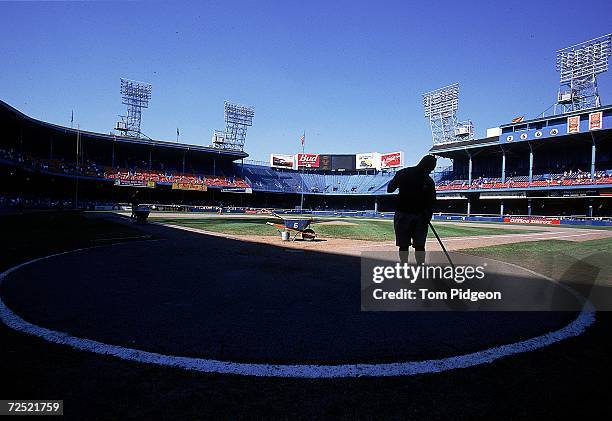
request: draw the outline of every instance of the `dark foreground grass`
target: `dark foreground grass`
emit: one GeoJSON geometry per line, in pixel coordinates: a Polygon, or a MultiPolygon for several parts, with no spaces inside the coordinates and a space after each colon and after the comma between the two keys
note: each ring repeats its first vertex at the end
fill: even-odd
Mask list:
{"type": "MultiPolygon", "coordinates": [[[[267,222],[280,223],[279,219],[258,217],[248,218],[217,217],[197,219],[165,218],[161,217],[153,220],[158,222],[190,227],[215,232],[237,235],[255,235],[274,236],[278,234],[275,228],[265,224],[267,222]]],[[[395,239],[392,220],[372,220],[341,218],[338,225],[325,221],[313,223],[312,227],[318,236],[327,237],[375,241],[391,241],[395,239]]],[[[506,228],[468,226],[470,225],[434,224],[437,232],[442,237],[472,236],[517,233],[517,230],[506,228]]],[[[532,232],[521,230],[521,233],[532,232]]]]}
{"type": "Polygon", "coordinates": [[[115,223],[102,215],[91,215],[87,217],[81,212],[67,211],[63,212],[39,212],[23,214],[0,215],[0,236],[2,240],[0,258],[0,267],[5,267],[15,262],[29,259],[57,252],[107,243],[133,239],[143,235],[140,231],[128,225],[115,223]]]}
{"type": "MultiPolygon", "coordinates": [[[[612,404],[609,398],[609,386],[612,375],[612,342],[610,338],[612,319],[611,313],[600,313],[595,325],[583,335],[535,352],[503,359],[488,365],[436,374],[396,378],[363,378],[328,380],[302,380],[258,378],[205,374],[128,362],[74,350],[15,332],[0,324],[0,399],[64,399],[64,418],[73,420],[166,419],[386,419],[468,419],[506,420],[527,419],[609,419],[612,414],[612,404]]],[[[43,253],[45,245],[51,251],[58,251],[62,247],[80,247],[106,235],[110,231],[114,236],[133,233],[130,227],[112,224],[104,228],[81,217],[53,219],[55,225],[44,229],[45,223],[37,214],[13,220],[8,225],[14,234],[11,258],[3,258],[2,269],[32,257],[34,245],[36,253],[43,253]],[[28,236],[28,241],[19,240],[19,232],[28,236]],[[42,227],[31,233],[26,232],[32,226],[42,227]]],[[[3,237],[3,247],[9,242],[3,237]]]]}

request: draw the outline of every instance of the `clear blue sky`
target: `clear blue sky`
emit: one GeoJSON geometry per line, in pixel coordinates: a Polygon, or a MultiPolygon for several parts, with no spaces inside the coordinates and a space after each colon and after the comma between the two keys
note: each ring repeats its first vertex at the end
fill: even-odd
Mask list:
{"type": "MultiPolygon", "coordinates": [[[[0,2],[0,98],[33,117],[68,126],[72,109],[81,129],[109,133],[123,109],[118,92],[120,76],[153,83],[151,107],[143,113],[143,132],[156,139],[175,140],[177,126],[183,143],[209,144],[213,129],[223,129],[223,100],[255,106],[254,126],[248,132],[246,149],[254,159],[267,160],[270,153],[297,153],[301,131],[306,130],[306,150],[321,153],[346,153],[404,150],[409,164],[429,149],[432,139],[421,106],[421,93],[455,82],[461,85],[459,118],[474,120],[478,136],[518,115],[536,116],[555,102],[559,79],[554,67],[556,49],[612,32],[612,4],[609,0],[532,2],[398,1],[269,1],[188,3],[170,2],[0,2]]],[[[603,103],[612,103],[612,75],[606,74],[599,79],[603,103]]]]}

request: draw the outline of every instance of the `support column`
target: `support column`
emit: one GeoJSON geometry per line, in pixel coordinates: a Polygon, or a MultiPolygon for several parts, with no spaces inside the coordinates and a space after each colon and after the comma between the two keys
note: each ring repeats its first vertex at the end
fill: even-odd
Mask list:
{"type": "Polygon", "coordinates": [[[530,144],[529,164],[529,182],[531,183],[533,180],[533,150],[530,144]]]}
{"type": "Polygon", "coordinates": [[[375,213],[378,213],[378,197],[375,197],[374,210],[375,213]]]}
{"type": "Polygon", "coordinates": [[[532,200],[530,199],[528,199],[528,205],[527,212],[528,216],[531,216],[532,214],[532,200]]]}
{"type": "Polygon", "coordinates": [[[115,139],[113,139],[112,150],[111,167],[115,168],[115,139]]]}
{"type": "Polygon", "coordinates": [[[505,183],[506,177],[506,156],[505,151],[502,150],[502,165],[501,182],[504,183],[505,183]]]}
{"type": "Polygon", "coordinates": [[[591,160],[590,175],[591,179],[595,179],[595,173],[596,169],[595,165],[596,159],[596,145],[594,137],[592,135],[592,141],[591,160]]]}
{"type": "Polygon", "coordinates": [[[182,173],[185,174],[185,162],[186,156],[186,152],[184,149],[183,153],[182,162],[182,173]]]}
{"type": "Polygon", "coordinates": [[[468,197],[467,202],[467,216],[470,216],[471,214],[471,199],[472,198],[468,197]]]}
{"type": "Polygon", "coordinates": [[[500,216],[504,217],[504,202],[503,199],[500,203],[500,216]]]}
{"type": "Polygon", "coordinates": [[[472,182],[472,158],[470,154],[469,158],[468,169],[468,185],[471,186],[472,182]]]}

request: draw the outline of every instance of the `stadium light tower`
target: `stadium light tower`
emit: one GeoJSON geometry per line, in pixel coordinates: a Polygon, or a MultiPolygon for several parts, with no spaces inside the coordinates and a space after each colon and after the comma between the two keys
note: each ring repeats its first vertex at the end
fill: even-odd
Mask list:
{"type": "Polygon", "coordinates": [[[434,144],[448,143],[473,139],[473,126],[472,121],[458,122],[456,113],[458,109],[459,97],[459,85],[456,83],[451,85],[423,94],[423,104],[425,113],[425,117],[429,118],[432,134],[434,144]]]}
{"type": "Polygon", "coordinates": [[[595,107],[599,107],[601,103],[597,86],[597,75],[606,72],[608,68],[608,59],[611,53],[612,33],[559,50],[556,55],[556,68],[560,75],[560,86],[555,114],[559,110],[563,113],[595,107]]]}
{"type": "Polygon", "coordinates": [[[152,85],[150,84],[121,78],[120,93],[122,97],[122,104],[127,105],[127,115],[118,117],[122,118],[117,124],[116,130],[120,131],[125,136],[140,138],[141,134],[141,117],[143,108],[148,108],[149,102],[151,98],[152,85]]]}
{"type": "Polygon", "coordinates": [[[213,146],[221,149],[236,150],[243,151],[248,127],[252,126],[252,122],[254,115],[254,108],[252,107],[233,104],[226,101],[224,104],[224,110],[226,128],[225,132],[219,131],[215,131],[213,135],[213,146]]]}

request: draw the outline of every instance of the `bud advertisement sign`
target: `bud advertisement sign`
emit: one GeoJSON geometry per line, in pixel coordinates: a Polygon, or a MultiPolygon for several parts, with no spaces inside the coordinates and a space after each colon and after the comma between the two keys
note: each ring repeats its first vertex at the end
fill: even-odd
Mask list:
{"type": "Polygon", "coordinates": [[[297,155],[297,165],[299,169],[304,167],[309,168],[319,168],[320,164],[320,158],[319,154],[307,154],[309,153],[301,154],[301,153],[297,155]]]}
{"type": "Polygon", "coordinates": [[[390,153],[384,153],[380,155],[380,167],[381,169],[401,167],[402,163],[402,152],[394,152],[390,153]]]}
{"type": "Polygon", "coordinates": [[[356,155],[356,169],[375,169],[380,168],[380,154],[376,153],[362,153],[356,155]]]}
{"type": "Polygon", "coordinates": [[[575,133],[579,133],[580,131],[580,116],[572,116],[567,118],[567,133],[570,134],[575,133]]]}
{"type": "Polygon", "coordinates": [[[271,154],[270,159],[270,166],[272,167],[288,169],[294,169],[294,157],[295,156],[291,155],[271,154]]]}

